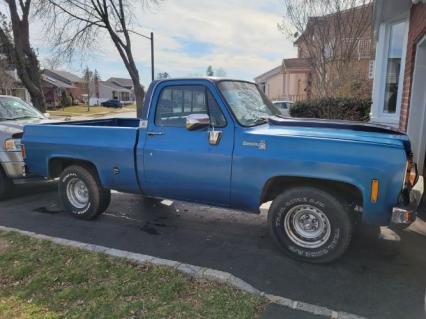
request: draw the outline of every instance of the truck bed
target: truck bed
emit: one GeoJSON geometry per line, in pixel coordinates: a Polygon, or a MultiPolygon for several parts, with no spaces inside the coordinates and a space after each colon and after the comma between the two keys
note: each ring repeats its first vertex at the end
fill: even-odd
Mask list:
{"type": "Polygon", "coordinates": [[[29,171],[41,176],[55,177],[49,170],[49,162],[61,159],[72,159],[76,158],[92,164],[96,167],[103,186],[110,189],[115,189],[128,192],[140,192],[135,164],[135,148],[138,140],[139,130],[139,119],[112,118],[110,119],[102,119],[32,125],[25,126],[23,140],[26,151],[26,164],[29,171]]]}

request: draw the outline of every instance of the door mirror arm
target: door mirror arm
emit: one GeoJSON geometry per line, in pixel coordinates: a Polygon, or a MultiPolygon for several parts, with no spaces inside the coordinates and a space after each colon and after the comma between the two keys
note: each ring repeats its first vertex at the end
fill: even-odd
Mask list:
{"type": "Polygon", "coordinates": [[[214,126],[213,129],[208,132],[208,137],[210,146],[211,145],[218,145],[220,142],[222,135],[222,131],[218,131],[214,129],[214,126]]]}

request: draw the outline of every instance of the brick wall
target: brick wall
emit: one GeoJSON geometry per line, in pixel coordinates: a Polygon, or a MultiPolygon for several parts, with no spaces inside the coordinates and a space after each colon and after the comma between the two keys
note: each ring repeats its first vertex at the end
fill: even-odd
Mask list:
{"type": "Polygon", "coordinates": [[[406,131],[407,129],[409,112],[411,92],[412,78],[415,64],[416,46],[426,33],[426,4],[419,4],[411,6],[410,21],[407,48],[405,71],[404,78],[402,99],[400,121],[400,130],[406,131]]]}
{"type": "Polygon", "coordinates": [[[83,102],[83,95],[88,93],[84,83],[73,83],[74,88],[69,90],[71,91],[68,93],[71,93],[75,99],[77,99],[81,102],[83,102]]]}

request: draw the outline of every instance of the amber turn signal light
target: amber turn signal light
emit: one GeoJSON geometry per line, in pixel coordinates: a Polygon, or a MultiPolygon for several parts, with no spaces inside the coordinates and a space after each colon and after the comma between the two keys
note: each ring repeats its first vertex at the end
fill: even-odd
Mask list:
{"type": "Polygon", "coordinates": [[[376,203],[378,199],[379,185],[379,181],[377,179],[373,179],[372,181],[371,188],[371,202],[376,203]]]}

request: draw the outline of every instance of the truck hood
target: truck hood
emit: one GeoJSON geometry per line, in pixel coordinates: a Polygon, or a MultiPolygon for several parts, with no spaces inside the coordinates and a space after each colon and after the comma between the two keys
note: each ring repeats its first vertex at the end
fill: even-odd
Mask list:
{"type": "Polygon", "coordinates": [[[283,118],[274,116],[270,118],[267,124],[254,127],[249,130],[249,134],[272,136],[294,136],[310,138],[327,139],[354,141],[386,145],[399,148],[404,148],[408,155],[411,151],[411,146],[407,135],[399,131],[389,127],[368,123],[364,123],[344,121],[339,121],[283,118]]]}
{"type": "Polygon", "coordinates": [[[0,142],[4,141],[5,139],[10,138],[15,134],[23,133],[23,129],[24,125],[29,124],[34,124],[50,122],[53,121],[46,118],[41,119],[35,118],[33,119],[25,119],[13,121],[0,121],[0,142]]]}

